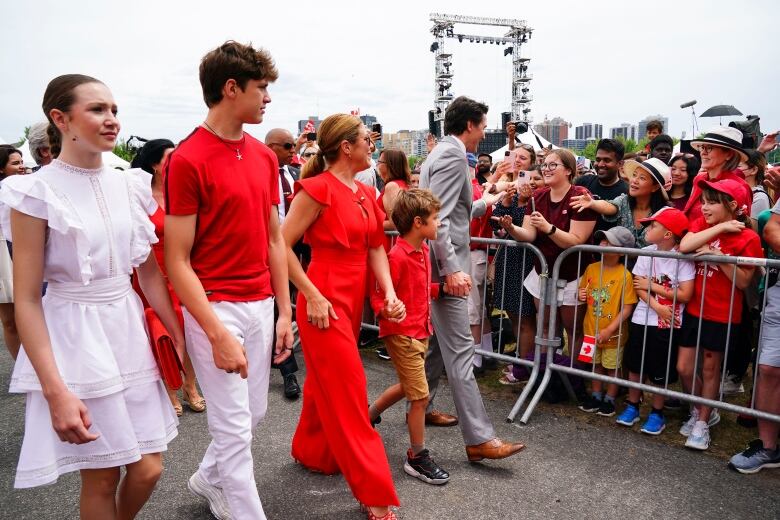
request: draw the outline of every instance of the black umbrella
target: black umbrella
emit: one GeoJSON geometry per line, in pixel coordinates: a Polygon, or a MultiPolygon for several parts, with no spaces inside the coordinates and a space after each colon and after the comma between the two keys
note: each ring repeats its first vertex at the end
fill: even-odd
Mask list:
{"type": "Polygon", "coordinates": [[[737,109],[731,105],[717,105],[708,109],[699,116],[702,117],[712,117],[733,116],[737,116],[744,115],[737,109]]]}

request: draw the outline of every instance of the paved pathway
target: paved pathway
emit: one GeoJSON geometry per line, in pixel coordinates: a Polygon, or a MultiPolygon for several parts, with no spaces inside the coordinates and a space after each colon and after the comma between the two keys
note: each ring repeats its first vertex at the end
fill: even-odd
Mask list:
{"type": "MultiPolygon", "coordinates": [[[[649,437],[612,428],[601,428],[539,409],[528,425],[508,424],[503,420],[512,403],[503,399],[485,400],[500,437],[523,440],[528,446],[520,455],[507,460],[474,464],[467,463],[458,428],[428,429],[428,443],[437,461],[453,475],[449,484],[441,487],[428,486],[406,475],[401,468],[407,441],[402,408],[390,409],[379,428],[388,452],[402,506],[398,518],[427,520],[454,518],[483,519],[548,518],[778,518],[780,514],[780,471],[767,471],[748,477],[728,471],[723,460],[659,442],[649,437]]],[[[314,475],[295,465],[288,453],[301,402],[287,403],[281,395],[281,377],[273,373],[268,417],[255,435],[254,449],[257,480],[266,513],[270,519],[363,519],[342,477],[314,475]]],[[[13,490],[12,483],[23,427],[23,397],[6,393],[11,361],[4,348],[0,356],[0,518],[45,520],[78,518],[78,480],[75,473],[63,477],[54,485],[30,490],[13,490]]],[[[153,497],[138,517],[144,519],[210,519],[207,507],[188,493],[184,482],[195,470],[208,441],[205,416],[186,412],[180,423],[179,433],[165,457],[166,471],[153,497]]],[[[393,378],[392,365],[365,355],[370,396],[375,397],[393,378]]],[[[444,385],[438,402],[443,410],[452,410],[452,399],[444,385]]]]}

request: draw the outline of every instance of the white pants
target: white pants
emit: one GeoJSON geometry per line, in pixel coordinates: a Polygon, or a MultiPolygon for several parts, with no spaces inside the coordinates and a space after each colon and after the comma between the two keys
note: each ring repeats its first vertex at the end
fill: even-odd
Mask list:
{"type": "Polygon", "coordinates": [[[215,366],[210,342],[202,329],[190,313],[183,307],[187,350],[194,366],[196,376],[208,405],[207,410],[208,427],[212,440],[207,449],[199,468],[201,475],[212,485],[222,488],[230,507],[232,517],[238,519],[266,519],[255,482],[251,444],[253,430],[266,414],[274,327],[273,298],[248,302],[212,302],[212,308],[224,325],[244,346],[248,363],[248,379],[242,379],[239,374],[229,374],[215,366]]]}

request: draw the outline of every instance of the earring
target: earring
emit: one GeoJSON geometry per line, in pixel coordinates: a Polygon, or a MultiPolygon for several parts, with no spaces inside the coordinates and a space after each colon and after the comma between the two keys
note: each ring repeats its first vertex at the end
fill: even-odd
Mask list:
{"type": "Polygon", "coordinates": [[[77,141],[78,137],[77,139],[77,136],[73,136],[72,139],[72,141],[77,141]]]}

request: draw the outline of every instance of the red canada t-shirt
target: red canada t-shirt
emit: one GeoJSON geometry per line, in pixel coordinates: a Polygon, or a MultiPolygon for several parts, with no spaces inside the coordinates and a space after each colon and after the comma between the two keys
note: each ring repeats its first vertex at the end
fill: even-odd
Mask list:
{"type": "Polygon", "coordinates": [[[165,180],[166,212],[170,215],[197,215],[196,231],[190,258],[192,268],[202,283],[209,301],[255,301],[273,296],[268,259],[269,222],[272,206],[280,204],[277,156],[266,146],[245,132],[243,142],[222,140],[202,127],[198,127],[172,153],[167,164],[165,180]],[[241,160],[237,158],[236,149],[241,153],[241,160]]]}
{"type": "MultiPolygon", "coordinates": [[[[710,180],[707,172],[701,172],[694,179],[692,192],[685,207],[684,211],[688,219],[691,224],[703,216],[701,209],[701,191],[697,184],[698,180],[702,178],[710,180]]],[[[742,184],[748,201],[747,206],[748,212],[751,207],[753,194],[751,189],[744,179],[744,175],[739,169],[731,171],[723,171],[715,181],[720,181],[728,179],[736,180],[742,184]]]]}
{"type": "MultiPolygon", "coordinates": [[[[706,287],[704,286],[705,268],[705,262],[696,262],[696,273],[693,297],[686,307],[686,311],[693,316],[714,322],[740,324],[742,315],[743,291],[735,287],[731,318],[729,321],[729,311],[731,296],[732,282],[717,264],[706,264],[706,287]],[[703,306],[704,310],[702,316],[702,287],[705,292],[703,306]]],[[[718,247],[725,255],[734,256],[765,258],[760,238],[753,230],[745,229],[738,233],[722,233],[708,245],[713,248],[718,247]]],[[[699,232],[709,227],[702,216],[691,224],[690,232],[699,232]]],[[[727,268],[733,267],[727,264],[727,268]]]]}
{"type": "MultiPolygon", "coordinates": [[[[551,201],[551,191],[549,187],[537,189],[533,194],[536,210],[542,214],[546,220],[558,229],[566,232],[570,231],[570,221],[597,221],[597,216],[592,210],[587,209],[580,212],[570,207],[571,197],[590,193],[586,188],[576,185],[572,185],[564,197],[558,202],[551,201]]],[[[590,258],[589,254],[582,254],[582,263],[578,263],[578,254],[574,253],[565,258],[562,263],[559,276],[568,281],[577,280],[590,258]]],[[[553,264],[557,258],[564,250],[553,241],[551,237],[537,231],[537,237],[533,244],[539,248],[548,263],[548,267],[552,272],[553,264]]],[[[533,210],[530,199],[525,207],[525,216],[530,216],[533,210]]],[[[541,273],[541,267],[536,259],[535,264],[536,271],[541,273]]]]}

